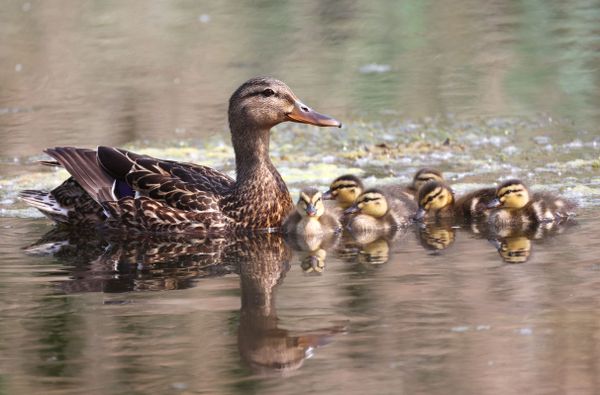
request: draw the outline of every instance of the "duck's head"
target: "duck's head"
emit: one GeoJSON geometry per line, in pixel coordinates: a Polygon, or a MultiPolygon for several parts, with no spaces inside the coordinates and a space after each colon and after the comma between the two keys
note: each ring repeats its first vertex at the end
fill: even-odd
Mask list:
{"type": "Polygon", "coordinates": [[[389,210],[387,199],[383,192],[377,189],[369,189],[360,195],[354,204],[344,211],[345,214],[350,214],[359,213],[371,216],[375,218],[383,217],[389,210]]]}
{"type": "Polygon", "coordinates": [[[362,193],[364,189],[362,182],[357,176],[347,174],[349,175],[343,175],[337,178],[332,182],[328,191],[323,194],[323,199],[335,199],[340,206],[344,208],[350,207],[362,193]]]}
{"type": "Polygon", "coordinates": [[[445,208],[454,203],[454,195],[452,190],[444,183],[437,181],[429,181],[423,185],[419,191],[418,198],[418,203],[419,207],[415,217],[416,220],[421,220],[429,214],[434,214],[440,210],[445,208]]]}
{"type": "Polygon", "coordinates": [[[415,173],[412,183],[413,190],[419,191],[421,187],[425,184],[430,181],[444,182],[444,179],[442,173],[436,169],[426,168],[422,168],[415,173]]]}
{"type": "Polygon", "coordinates": [[[488,204],[487,208],[498,208],[519,209],[525,206],[530,201],[530,194],[527,187],[519,180],[513,179],[504,182],[498,186],[496,193],[496,197],[488,204]]]}
{"type": "Polygon", "coordinates": [[[300,192],[300,196],[298,200],[296,205],[296,209],[302,217],[309,217],[318,219],[324,214],[325,208],[322,199],[322,193],[315,188],[305,188],[300,192]]]}
{"type": "Polygon", "coordinates": [[[334,118],[318,113],[300,101],[287,85],[276,79],[269,77],[257,77],[244,82],[231,96],[229,104],[229,120],[232,132],[239,130],[267,130],[280,123],[287,121],[303,123],[327,127],[341,127],[341,123],[334,118]]]}

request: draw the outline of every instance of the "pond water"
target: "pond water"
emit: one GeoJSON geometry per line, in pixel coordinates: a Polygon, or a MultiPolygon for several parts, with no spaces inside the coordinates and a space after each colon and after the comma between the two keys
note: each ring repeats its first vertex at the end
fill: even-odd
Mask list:
{"type": "Polygon", "coordinates": [[[599,393],[600,323],[596,313],[600,300],[600,54],[600,7],[591,1],[496,1],[485,4],[464,0],[449,5],[431,1],[262,1],[245,3],[172,1],[65,1],[7,1],[0,8],[0,243],[0,394],[285,393],[490,393],[599,393]],[[306,252],[275,234],[239,239],[142,239],[59,231],[44,217],[15,198],[19,189],[50,189],[66,177],[64,170],[47,169],[38,165],[44,147],[115,145],[156,156],[207,164],[232,174],[234,164],[225,117],[228,96],[244,80],[265,73],[285,80],[305,103],[344,122],[344,128],[332,131],[284,123],[273,130],[271,148],[273,160],[294,194],[305,185],[324,187],[336,176],[353,171],[371,184],[407,183],[416,169],[426,165],[441,168],[457,193],[517,176],[536,190],[552,190],[579,203],[578,217],[566,226],[491,236],[469,226],[409,228],[385,239],[355,240],[346,235],[306,252]]]}

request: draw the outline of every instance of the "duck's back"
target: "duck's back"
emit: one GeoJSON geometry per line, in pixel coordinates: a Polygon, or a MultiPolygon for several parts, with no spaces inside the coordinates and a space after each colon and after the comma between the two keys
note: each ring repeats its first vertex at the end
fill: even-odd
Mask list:
{"type": "Polygon", "coordinates": [[[455,206],[458,216],[463,216],[466,220],[483,217],[491,211],[486,206],[495,198],[496,192],[496,188],[484,188],[470,192],[462,196],[456,201],[455,206]]]}

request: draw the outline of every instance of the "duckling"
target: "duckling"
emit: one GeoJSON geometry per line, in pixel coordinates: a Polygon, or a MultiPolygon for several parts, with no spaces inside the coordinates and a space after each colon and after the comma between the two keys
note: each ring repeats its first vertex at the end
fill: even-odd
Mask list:
{"type": "Polygon", "coordinates": [[[436,181],[429,181],[419,190],[419,209],[416,215],[416,220],[434,220],[456,218],[462,218],[468,220],[477,218],[485,215],[489,210],[488,205],[493,199],[495,195],[495,188],[485,188],[476,190],[468,193],[457,199],[455,198],[454,193],[451,188],[442,182],[436,181]]]}
{"type": "Polygon", "coordinates": [[[357,177],[350,174],[346,174],[335,179],[331,184],[329,190],[323,194],[323,199],[328,200],[334,199],[338,205],[343,210],[353,205],[356,200],[362,193],[364,189],[362,181],[357,177]]]}
{"type": "Polygon", "coordinates": [[[457,213],[455,202],[454,192],[445,183],[433,180],[424,184],[419,191],[418,198],[418,210],[414,218],[419,221],[429,221],[443,219],[454,218],[457,213]]]}
{"type": "Polygon", "coordinates": [[[547,192],[540,192],[532,194],[526,186],[520,180],[512,179],[501,183],[496,190],[495,198],[489,203],[487,207],[494,210],[490,213],[489,220],[492,225],[499,226],[512,226],[526,224],[532,224],[558,222],[562,222],[575,214],[576,204],[570,201],[547,192]]]}
{"type": "Polygon", "coordinates": [[[335,216],[327,213],[323,201],[322,194],[315,188],[310,187],[301,190],[299,198],[296,205],[296,211],[289,216],[286,220],[283,227],[286,233],[309,237],[314,236],[320,236],[329,233],[333,233],[341,230],[341,224],[335,216]]]}
{"type": "Polygon", "coordinates": [[[346,227],[353,232],[369,232],[380,231],[387,232],[393,229],[410,224],[410,219],[417,209],[415,203],[408,199],[391,199],[386,196],[382,190],[373,188],[366,191],[360,195],[355,203],[344,211],[345,215],[355,214],[346,219],[346,227]]]}

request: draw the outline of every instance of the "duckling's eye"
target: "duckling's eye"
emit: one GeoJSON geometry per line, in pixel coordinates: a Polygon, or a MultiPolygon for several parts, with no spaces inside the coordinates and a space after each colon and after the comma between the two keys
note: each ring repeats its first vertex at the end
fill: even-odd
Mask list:
{"type": "Polygon", "coordinates": [[[438,200],[442,200],[443,198],[444,197],[440,195],[438,198],[438,200]]]}
{"type": "Polygon", "coordinates": [[[266,89],[262,92],[262,94],[263,96],[268,97],[273,96],[275,93],[272,89],[268,88],[266,89]]]}

